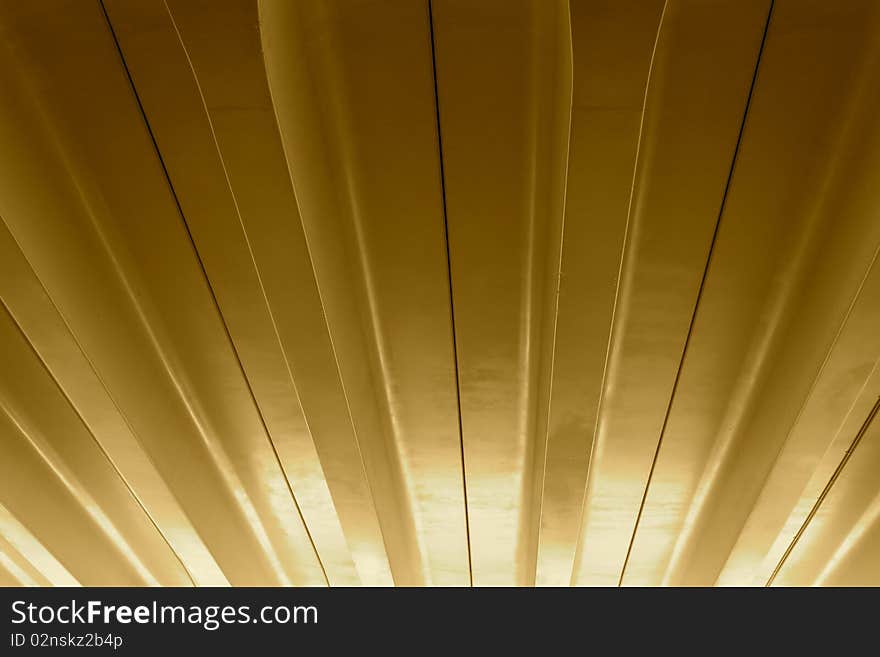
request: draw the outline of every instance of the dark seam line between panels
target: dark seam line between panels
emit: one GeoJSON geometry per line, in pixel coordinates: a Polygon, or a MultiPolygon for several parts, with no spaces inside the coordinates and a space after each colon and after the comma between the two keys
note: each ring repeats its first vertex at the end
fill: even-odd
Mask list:
{"type": "Polygon", "coordinates": [[[814,504],[780,559],[767,581],[766,587],[771,586],[798,542],[817,513],[834,484],[837,480],[874,419],[880,410],[880,397],[874,404],[853,440],[814,504]]]}
{"type": "Polygon", "coordinates": [[[145,505],[141,498],[132,487],[85,419],[82,414],[34,344],[5,301],[0,297],[0,307],[4,310],[32,353],[36,356],[42,368],[47,374],[79,421],[117,476],[169,549],[181,567],[193,586],[195,586],[195,579],[180,556],[170,542],[167,536],[145,505]]]}
{"type": "Polygon", "coordinates": [[[761,39],[732,158],[719,209],[718,215],[710,243],[707,259],[698,289],[696,301],[687,332],[684,346],[661,428],[660,435],[654,454],[625,558],[618,581],[618,587],[622,585],[630,558],[663,441],[692,335],[703,291],[712,260],[717,239],[743,138],[750,107],[760,68],[760,64],[770,25],[775,1],[771,0],[761,39]]]}
{"type": "Polygon", "coordinates": [[[313,538],[301,510],[278,452],[265,421],[235,345],[201,257],[197,249],[174,186],[138,93],[115,31],[104,4],[104,0],[98,0],[137,106],[178,212],[180,218],[203,277],[208,288],[212,302],[222,325],[225,335],[236,361],[278,466],[284,477],[287,488],[319,565],[326,584],[330,585],[326,570],[313,538]]]}
{"type": "Polygon", "coordinates": [[[645,129],[645,119],[654,71],[656,55],[663,32],[668,4],[668,0],[664,0],[657,25],[649,62],[639,121],[638,135],[634,154],[632,178],[630,186],[622,244],[620,252],[604,360],[592,435],[589,445],[586,476],[581,498],[569,585],[574,586],[582,558],[582,549],[584,526],[596,451],[599,439],[601,419],[605,403],[606,387],[612,355],[616,342],[616,322],[623,286],[624,271],[627,267],[635,191],[639,179],[642,145],[645,129]]]}
{"type": "Polygon", "coordinates": [[[428,0],[428,12],[433,78],[435,117],[436,123],[441,193],[441,204],[443,217],[449,297],[453,355],[455,374],[456,398],[458,417],[458,426],[460,442],[461,474],[462,475],[465,525],[467,544],[469,583],[473,587],[473,574],[466,474],[461,405],[461,392],[454,306],[453,283],[451,265],[447,203],[447,197],[441,129],[436,50],[432,0],[428,0]]]}

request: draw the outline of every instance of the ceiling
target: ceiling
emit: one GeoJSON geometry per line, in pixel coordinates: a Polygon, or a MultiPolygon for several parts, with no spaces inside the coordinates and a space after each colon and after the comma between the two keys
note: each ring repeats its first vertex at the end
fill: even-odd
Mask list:
{"type": "Polygon", "coordinates": [[[880,419],[880,265],[880,4],[870,0],[432,0],[132,0],[5,2],[0,11],[0,585],[880,585],[880,419]]]}

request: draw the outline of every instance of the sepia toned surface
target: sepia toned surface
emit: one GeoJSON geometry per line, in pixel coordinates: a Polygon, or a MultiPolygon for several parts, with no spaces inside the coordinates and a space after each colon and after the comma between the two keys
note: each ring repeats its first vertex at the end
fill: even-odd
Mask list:
{"type": "Polygon", "coordinates": [[[355,586],[880,585],[880,264],[880,5],[870,0],[332,0],[1,0],[0,5],[0,585],[355,586]]]}

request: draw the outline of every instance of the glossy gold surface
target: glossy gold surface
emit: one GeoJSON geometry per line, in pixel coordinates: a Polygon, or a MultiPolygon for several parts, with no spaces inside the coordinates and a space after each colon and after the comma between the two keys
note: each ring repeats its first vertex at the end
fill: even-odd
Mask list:
{"type": "Polygon", "coordinates": [[[4,2],[0,7],[0,585],[539,586],[598,585],[880,585],[880,171],[880,5],[870,0],[133,0],[4,2]]]}

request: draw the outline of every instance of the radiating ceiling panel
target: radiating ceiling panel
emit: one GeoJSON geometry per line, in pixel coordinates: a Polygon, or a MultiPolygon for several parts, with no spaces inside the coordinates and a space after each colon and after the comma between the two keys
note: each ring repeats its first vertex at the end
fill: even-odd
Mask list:
{"type": "Polygon", "coordinates": [[[848,312],[846,323],[842,326],[789,436],[778,456],[732,552],[717,580],[723,584],[764,584],[770,581],[780,561],[849,448],[880,394],[880,370],[877,365],[880,352],[880,274],[875,261],[848,312]]]}
{"type": "MultiPolygon", "coordinates": [[[[760,232],[743,242],[743,248],[754,250],[756,242],[774,256],[773,267],[748,295],[763,304],[752,323],[749,347],[740,351],[738,390],[732,392],[695,505],[689,513],[693,526],[681,535],[669,576],[672,583],[711,584],[718,578],[759,495],[776,462],[780,464],[789,483],[798,480],[789,458],[793,451],[804,448],[814,403],[826,407],[836,394],[852,400],[877,358],[876,341],[861,342],[847,368],[841,367],[842,349],[833,353],[865,275],[874,258],[880,234],[873,209],[875,168],[870,140],[874,114],[876,7],[873,3],[853,3],[838,7],[819,3],[778,3],[774,8],[744,136],[718,238],[719,247],[752,221],[760,232]],[[816,388],[833,384],[836,369],[850,379],[841,390],[816,388]]],[[[727,271],[758,270],[760,257],[752,255],[749,268],[731,262],[727,271]]],[[[825,448],[820,443],[797,457],[816,459],[825,448]]],[[[729,276],[718,293],[729,299],[733,289],[729,276]]],[[[707,287],[722,259],[710,263],[707,287]]],[[[826,446],[834,436],[830,426],[823,439],[826,446]]],[[[776,503],[782,502],[778,489],[771,494],[776,503]]],[[[741,304],[734,310],[739,317],[747,306],[741,304]]]]}
{"type": "Polygon", "coordinates": [[[573,583],[615,585],[621,580],[660,438],[664,433],[668,409],[676,390],[681,360],[688,343],[692,316],[700,294],[705,265],[711,251],[770,6],[767,2],[668,3],[660,20],[648,80],[618,289],[581,523],[582,528],[573,577],[573,583]]]}
{"type": "Polygon", "coordinates": [[[0,505],[0,530],[2,534],[0,541],[1,565],[10,585],[41,586],[80,586],[79,582],[31,532],[4,507],[0,505]]]}
{"type": "Polygon", "coordinates": [[[307,532],[267,438],[143,122],[100,7],[72,3],[47,16],[36,7],[20,5],[5,12],[4,22],[15,35],[8,47],[16,53],[15,66],[5,67],[4,74],[19,75],[18,93],[3,94],[3,151],[21,156],[4,162],[2,217],[145,448],[178,497],[232,583],[321,583],[325,580],[307,532]],[[34,181],[44,181],[46,186],[37,190],[34,181]],[[59,60],[53,53],[68,53],[59,60]]]}
{"type": "Polygon", "coordinates": [[[555,288],[558,277],[571,99],[571,52],[568,7],[559,2],[457,2],[444,0],[432,3],[436,55],[438,104],[449,234],[450,270],[461,397],[461,415],[474,585],[510,585],[527,583],[534,578],[534,567],[527,567],[535,545],[534,489],[543,458],[550,365],[552,361],[556,309],[555,288]]]}
{"type": "Polygon", "coordinates": [[[15,379],[5,378],[0,386],[0,417],[4,453],[1,492],[12,516],[40,519],[39,533],[65,561],[76,560],[82,569],[80,580],[106,583],[183,585],[190,583],[187,573],[68,400],[63,394],[15,321],[5,309],[0,319],[0,370],[16,373],[15,379]],[[60,522],[53,510],[63,515],[66,521],[60,522]]]}
{"type": "Polygon", "coordinates": [[[654,42],[664,5],[663,1],[651,2],[610,0],[606,2],[575,2],[570,5],[573,68],[571,126],[566,194],[565,222],[560,269],[555,351],[559,355],[554,360],[542,496],[539,503],[540,525],[536,581],[540,585],[567,586],[570,582],[590,456],[624,236],[646,84],[654,42]]]}
{"type": "MultiPolygon", "coordinates": [[[[314,424],[318,439],[322,438],[320,417],[308,423],[298,398],[299,390],[294,377],[296,360],[291,363],[280,337],[281,333],[269,300],[272,280],[265,282],[254,250],[264,245],[260,229],[274,210],[287,207],[289,228],[304,260],[300,269],[304,286],[315,286],[300,235],[293,231],[299,227],[292,189],[279,145],[271,102],[262,69],[256,6],[215,5],[213,11],[220,26],[230,26],[224,31],[214,30],[206,43],[184,44],[182,28],[163,2],[108,3],[115,30],[181,207],[266,427],[271,436],[331,583],[352,585],[360,582],[359,571],[373,584],[391,583],[387,559],[381,572],[369,572],[372,564],[380,564],[385,556],[374,512],[360,513],[363,502],[340,498],[335,508],[309,428],[314,424]],[[219,47],[243,71],[237,77],[227,73],[220,91],[196,78],[193,63],[204,50],[219,47]],[[229,162],[233,158],[276,163],[260,181],[232,177],[241,164],[229,162]],[[238,125],[231,135],[247,136],[247,143],[228,153],[220,145],[228,143],[224,108],[230,105],[238,125]],[[352,540],[359,548],[353,562],[336,511],[351,524],[352,540]],[[209,98],[221,117],[217,128],[207,105],[209,98]],[[230,98],[218,106],[212,94],[225,92],[230,98]],[[252,189],[256,183],[263,189],[258,199],[252,189]],[[252,223],[257,225],[250,233],[245,227],[252,223]]],[[[352,465],[353,474],[342,481],[368,499],[360,460],[349,428],[349,441],[336,447],[352,465]]],[[[276,241],[285,238],[282,228],[276,231],[276,241]]],[[[345,438],[347,427],[341,425],[340,438],[345,438]]]]}
{"type": "Polygon", "coordinates": [[[97,585],[880,585],[880,435],[876,418],[880,384],[880,219],[877,177],[880,170],[880,11],[871,0],[549,0],[107,0],[0,3],[0,586],[97,585]]]}
{"type": "Polygon", "coordinates": [[[880,585],[880,573],[875,555],[878,548],[878,525],[880,521],[880,496],[876,491],[877,474],[880,463],[880,425],[875,423],[877,404],[862,428],[850,444],[845,458],[829,482],[834,485],[825,488],[815,503],[803,528],[793,537],[791,547],[774,573],[773,584],[806,586],[815,584],[844,585],[880,585]]]}
{"type": "Polygon", "coordinates": [[[280,128],[330,334],[372,485],[377,492],[386,543],[399,545],[392,563],[398,583],[467,585],[470,581],[455,367],[435,107],[429,11],[426,3],[399,2],[364,4],[309,2],[296,4],[266,1],[261,4],[266,64],[280,128]],[[389,102],[402,87],[408,91],[401,99],[389,102]]]}
{"type": "MultiPolygon", "coordinates": [[[[186,516],[175,495],[156,469],[113,400],[14,240],[4,224],[0,229],[0,298],[6,310],[42,363],[48,376],[52,378],[83,424],[140,501],[197,584],[224,584],[228,582],[186,516]]],[[[45,563],[42,558],[38,571],[50,575],[55,569],[45,563]]],[[[33,557],[33,546],[24,551],[33,557]]],[[[18,530],[9,529],[11,533],[18,534],[18,530]]]]}

